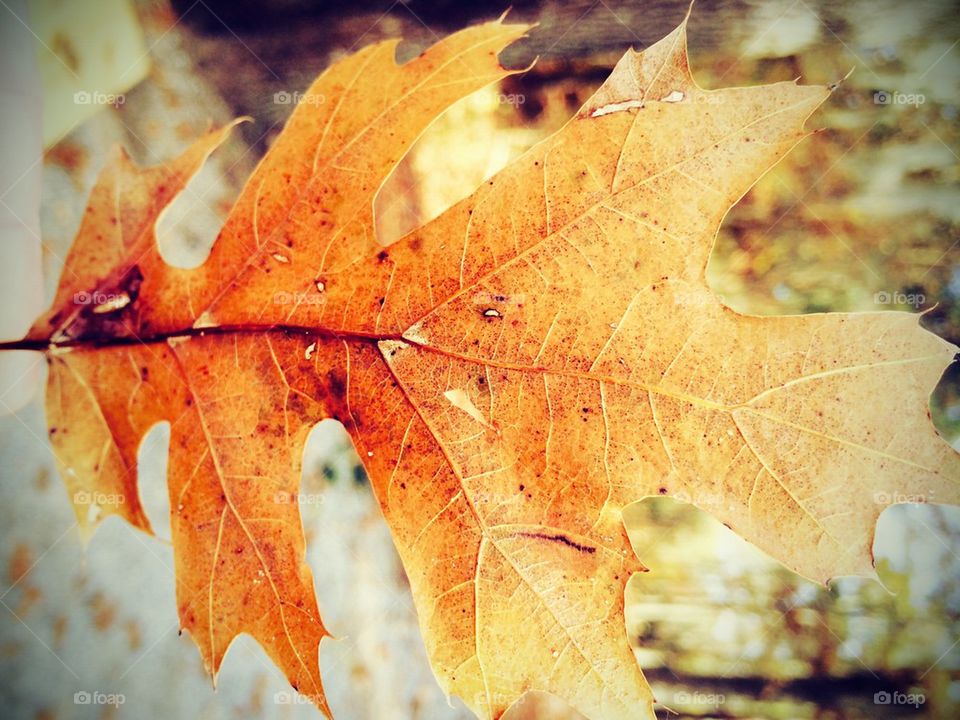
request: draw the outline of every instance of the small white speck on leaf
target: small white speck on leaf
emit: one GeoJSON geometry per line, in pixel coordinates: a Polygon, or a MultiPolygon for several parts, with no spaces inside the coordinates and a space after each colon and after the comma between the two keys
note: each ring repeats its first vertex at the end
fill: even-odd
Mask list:
{"type": "Polygon", "coordinates": [[[502,317],[501,313],[497,310],[493,308],[488,308],[483,311],[483,315],[486,317],[502,317]]]}
{"type": "Polygon", "coordinates": [[[599,117],[617,112],[628,110],[632,108],[642,108],[644,104],[644,100],[627,100],[621,102],[611,103],[598,108],[591,113],[591,117],[599,117]]]}
{"type": "Polygon", "coordinates": [[[272,256],[277,262],[284,263],[290,263],[289,259],[281,253],[273,253],[272,256]]]}
{"type": "Polygon", "coordinates": [[[451,389],[444,392],[444,396],[452,405],[466,414],[485,428],[493,430],[499,435],[499,429],[486,419],[482,412],[478,409],[469,396],[463,389],[451,389]]]}
{"type": "Polygon", "coordinates": [[[194,324],[195,329],[196,328],[214,327],[218,324],[216,320],[209,311],[204,311],[197,319],[194,324]]]}
{"type": "Polygon", "coordinates": [[[103,302],[99,303],[92,308],[93,314],[106,314],[126,307],[132,301],[127,292],[121,292],[114,295],[109,295],[103,302]]]}
{"type": "Polygon", "coordinates": [[[315,284],[316,288],[318,292],[323,293],[325,290],[325,284],[321,281],[316,279],[315,284]]]}
{"type": "Polygon", "coordinates": [[[305,350],[305,354],[304,355],[305,359],[310,360],[312,356],[316,349],[316,342],[312,342],[305,350]]]}
{"type": "Polygon", "coordinates": [[[661,102],[670,103],[675,103],[683,101],[685,96],[683,92],[676,90],[672,91],[666,96],[661,99],[661,102]]]}
{"type": "Polygon", "coordinates": [[[422,322],[417,322],[403,333],[403,338],[417,344],[427,344],[428,340],[425,334],[421,332],[422,328],[422,322]]]}

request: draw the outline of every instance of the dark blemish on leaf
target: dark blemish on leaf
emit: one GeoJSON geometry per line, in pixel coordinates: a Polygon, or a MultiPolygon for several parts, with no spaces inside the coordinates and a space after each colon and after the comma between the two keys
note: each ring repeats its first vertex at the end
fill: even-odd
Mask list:
{"type": "Polygon", "coordinates": [[[337,398],[342,398],[345,396],[346,388],[344,378],[338,374],[334,369],[327,372],[327,379],[331,394],[332,395],[337,398]]]}
{"type": "Polygon", "coordinates": [[[380,263],[384,262],[388,259],[389,255],[388,255],[387,251],[383,250],[385,251],[381,251],[377,254],[377,258],[380,263]]]}
{"type": "Polygon", "coordinates": [[[583,553],[592,554],[596,552],[596,547],[581,544],[572,540],[565,535],[560,533],[553,535],[547,533],[533,532],[517,532],[517,536],[539,539],[555,542],[565,545],[583,553]]]}
{"type": "Polygon", "coordinates": [[[658,492],[659,492],[660,495],[663,495],[667,494],[668,490],[666,487],[660,487],[658,492]]]}
{"type": "Polygon", "coordinates": [[[149,377],[149,369],[145,366],[140,368],[140,376],[142,381],[148,381],[149,377]]]}
{"type": "MultiPolygon", "coordinates": [[[[292,394],[289,396],[287,409],[296,413],[301,413],[306,410],[304,398],[299,394],[292,394]]],[[[279,435],[285,431],[278,426],[277,429],[277,435],[279,435]]]]}
{"type": "Polygon", "coordinates": [[[144,277],[138,265],[134,265],[127,273],[121,285],[122,290],[126,291],[130,298],[131,303],[136,300],[144,277]]]}
{"type": "Polygon", "coordinates": [[[521,484],[518,486],[518,490],[521,492],[523,492],[525,488],[525,484],[521,484]]]}

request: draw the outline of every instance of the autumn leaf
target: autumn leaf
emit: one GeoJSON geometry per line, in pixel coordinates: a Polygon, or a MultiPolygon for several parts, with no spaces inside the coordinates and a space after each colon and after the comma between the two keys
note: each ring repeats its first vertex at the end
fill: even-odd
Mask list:
{"type": "Polygon", "coordinates": [[[329,68],[307,91],[324,102],[302,103],[247,183],[205,264],[190,270],[170,267],[159,257],[154,222],[229,129],[209,133],[169,165],[140,170],[118,152],[100,176],[50,310],[35,323],[26,342],[47,352],[50,367],[47,408],[52,444],[85,532],[110,513],[150,531],[136,492],[136,450],[148,428],[165,419],[171,426],[169,486],[180,620],[215,675],[234,636],[245,631],[258,640],[295,686],[329,714],[319,676],[317,645],[326,634],[316,603],[296,500],[305,435],[322,418],[341,420],[354,439],[407,571],[432,666],[445,692],[460,696],[480,718],[497,718],[529,689],[553,692],[591,718],[652,718],[654,698],[635,660],[623,623],[624,586],[643,566],[631,549],[622,521],[624,507],[651,495],[690,500],[801,575],[823,582],[838,575],[874,575],[871,551],[875,522],[890,499],[914,494],[956,504],[960,459],[929,422],[928,397],[957,350],[902,312],[755,317],[732,312],[710,291],[704,272],[721,219],[758,178],[805,137],[804,122],[829,95],[829,89],[788,83],[710,91],[696,86],[688,66],[685,22],[643,53],[628,51],[599,90],[567,124],[441,216],[386,248],[377,243],[373,200],[390,172],[432,120],[454,101],[513,72],[499,67],[496,54],[528,28],[496,22],[465,29],[398,67],[393,42],[371,46],[329,68]]]}

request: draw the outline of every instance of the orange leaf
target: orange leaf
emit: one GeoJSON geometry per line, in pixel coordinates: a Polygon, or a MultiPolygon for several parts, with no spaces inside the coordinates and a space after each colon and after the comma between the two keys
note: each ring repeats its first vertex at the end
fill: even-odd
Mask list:
{"type": "Polygon", "coordinates": [[[709,91],[696,86],[688,66],[685,23],[644,53],[627,52],[603,86],[566,125],[435,220],[384,249],[376,241],[373,197],[397,163],[438,113],[462,96],[508,75],[495,56],[527,28],[494,22],[458,32],[403,66],[394,64],[395,42],[371,46],[331,67],[313,84],[238,199],[207,262],[192,271],[165,266],[156,248],[153,223],[228,130],[210,133],[167,166],[140,170],[116,154],[97,183],[53,305],[27,336],[50,357],[48,411],[52,442],[85,531],[111,512],[148,531],[136,488],[136,452],[142,436],[158,421],[171,423],[169,484],[180,618],[214,674],[235,635],[252,633],[297,687],[326,712],[316,648],[326,633],[316,605],[296,501],[302,445],[310,428],[325,417],[343,421],[360,452],[408,573],[431,662],[444,691],[459,695],[482,718],[496,718],[528,690],[552,691],[592,718],[653,718],[653,697],[628,644],[623,617],[624,584],[644,567],[633,554],[622,521],[624,507],[647,496],[667,495],[692,501],[797,572],[820,581],[844,574],[871,575],[874,523],[890,498],[919,494],[955,504],[960,458],[937,434],[927,412],[928,396],[958,349],[918,327],[917,317],[893,312],[756,318],[727,309],[710,291],[704,273],[717,229],[729,208],[804,136],[804,121],[829,95],[828,89],[789,83],[709,91]]]}

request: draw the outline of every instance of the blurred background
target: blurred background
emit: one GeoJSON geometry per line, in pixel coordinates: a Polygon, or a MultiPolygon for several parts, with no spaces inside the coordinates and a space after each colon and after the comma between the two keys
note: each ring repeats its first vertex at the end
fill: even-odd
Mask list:
{"type": "MultiPolygon", "coordinates": [[[[700,0],[688,30],[694,75],[705,88],[790,80],[827,85],[852,73],[810,123],[822,128],[767,174],[726,218],[709,269],[711,286],[733,309],[758,314],[882,310],[922,311],[925,327],[960,345],[960,12],[950,1],[700,0]]],[[[207,127],[244,114],[254,119],[205,168],[164,218],[160,239],[185,263],[200,263],[234,197],[313,77],[338,58],[383,38],[401,36],[400,61],[467,23],[498,17],[506,5],[486,2],[306,2],[302,0],[7,0],[0,3],[6,90],[0,151],[2,211],[19,222],[40,249],[48,299],[108,147],[120,141],[140,164],[155,164],[174,156],[207,127]]],[[[960,510],[905,499],[880,517],[874,551],[882,583],[842,578],[824,588],[793,575],[699,510],[675,500],[653,499],[629,508],[628,523],[636,552],[652,572],[627,587],[626,629],[667,718],[960,718],[960,510]]],[[[46,441],[41,400],[37,398],[0,421],[0,707],[8,718],[317,718],[250,638],[240,638],[229,652],[215,693],[189,637],[178,637],[165,487],[165,428],[153,430],[141,449],[142,494],[158,537],[147,537],[110,518],[84,552],[46,441]]],[[[686,11],[685,1],[514,0],[510,18],[540,25],[502,54],[504,65],[536,67],[463,100],[438,119],[395,171],[378,199],[379,236],[386,243],[442,211],[562,123],[588,98],[627,47],[644,48],[674,28],[686,11]]],[[[339,719],[452,720],[471,717],[459,700],[443,698],[427,665],[406,580],[349,439],[338,424],[325,421],[314,431],[306,452],[301,505],[321,611],[338,640],[321,644],[321,663],[332,710],[339,719]]],[[[953,364],[931,401],[932,416],[943,436],[960,449],[960,363],[953,364]]],[[[32,356],[16,371],[4,366],[0,399],[8,407],[40,377],[42,360],[32,356]]],[[[508,713],[510,720],[569,719],[578,716],[547,696],[528,696],[508,713]]],[[[26,274],[5,245],[2,263],[8,289],[26,274]]]]}

